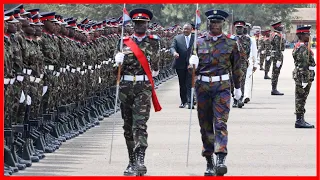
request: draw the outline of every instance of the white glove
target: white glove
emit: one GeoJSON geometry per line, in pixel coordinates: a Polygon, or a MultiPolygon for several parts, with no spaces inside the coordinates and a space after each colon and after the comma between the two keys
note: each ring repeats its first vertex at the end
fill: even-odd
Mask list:
{"type": "Polygon", "coordinates": [[[196,69],[197,68],[199,63],[199,59],[197,55],[192,55],[189,60],[189,64],[191,65],[195,65],[196,69]]]}
{"type": "Polygon", "coordinates": [[[152,73],[152,77],[155,77],[159,75],[159,69],[158,71],[154,71],[153,69],[152,73]]]}
{"type": "Polygon", "coordinates": [[[281,61],[277,61],[276,66],[278,69],[280,67],[281,63],[281,61]]]}
{"type": "Polygon", "coordinates": [[[31,103],[32,101],[30,96],[28,94],[27,97],[27,105],[31,105],[31,103]]]}
{"type": "Polygon", "coordinates": [[[20,98],[19,103],[23,103],[24,102],[26,98],[24,92],[22,90],[20,98]]]}
{"type": "Polygon", "coordinates": [[[42,96],[46,94],[45,93],[47,92],[48,89],[48,86],[43,86],[42,96]]]}
{"type": "Polygon", "coordinates": [[[261,50],[261,54],[265,54],[265,53],[264,49],[262,52],[261,50]]]}
{"type": "Polygon", "coordinates": [[[268,62],[270,60],[270,56],[267,56],[266,59],[268,62]]]}
{"type": "Polygon", "coordinates": [[[309,84],[307,83],[302,82],[302,87],[304,88],[309,84]]]}
{"type": "Polygon", "coordinates": [[[239,89],[235,89],[235,94],[234,98],[237,100],[239,100],[241,98],[242,94],[240,87],[239,89]]]}
{"type": "Polygon", "coordinates": [[[115,62],[118,64],[122,64],[124,59],[124,56],[126,56],[122,53],[120,52],[116,54],[115,58],[115,62]]]}

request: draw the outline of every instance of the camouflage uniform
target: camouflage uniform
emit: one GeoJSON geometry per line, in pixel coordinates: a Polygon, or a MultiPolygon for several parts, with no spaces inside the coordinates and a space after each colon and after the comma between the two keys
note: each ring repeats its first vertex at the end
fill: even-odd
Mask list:
{"type": "MultiPolygon", "coordinates": [[[[227,153],[227,149],[228,133],[226,124],[229,116],[230,106],[230,90],[231,84],[229,80],[213,82],[205,82],[197,79],[195,88],[196,92],[198,116],[201,129],[200,131],[202,136],[203,148],[202,156],[210,156],[214,153],[227,153]]],[[[219,76],[226,75],[230,72],[232,72],[232,76],[234,83],[236,89],[240,88],[241,77],[243,77],[243,73],[241,69],[240,55],[236,41],[223,35],[216,41],[212,40],[209,35],[205,35],[197,40],[198,45],[197,50],[199,58],[199,65],[196,71],[196,75],[200,78],[203,76],[219,76]]]]}
{"type": "Polygon", "coordinates": [[[270,69],[271,63],[271,44],[270,37],[268,37],[266,36],[263,41],[264,41],[264,49],[263,49],[265,52],[264,51],[265,55],[265,74],[269,74],[268,73],[270,69]]]}
{"type": "MultiPolygon", "coordinates": [[[[135,141],[135,147],[142,147],[146,148],[148,146],[147,139],[148,135],[147,130],[147,126],[146,124],[149,118],[151,105],[151,93],[152,87],[149,81],[140,81],[136,82],[128,81],[121,81],[120,87],[119,98],[121,102],[121,113],[124,120],[124,124],[123,128],[126,141],[135,141]]],[[[150,64],[151,69],[156,71],[159,70],[159,52],[160,48],[159,46],[158,39],[154,39],[153,36],[146,36],[140,43],[136,38],[131,36],[132,39],[137,43],[139,47],[144,53],[148,60],[150,64]]],[[[133,53],[128,47],[124,45],[123,48],[125,56],[123,65],[121,71],[121,75],[132,75],[130,76],[144,75],[146,74],[141,66],[139,62],[133,53]]]]}
{"type": "Polygon", "coordinates": [[[295,68],[293,72],[293,78],[295,82],[296,86],[295,87],[295,113],[298,114],[303,114],[306,112],[305,108],[306,100],[310,91],[310,89],[315,77],[315,72],[314,70],[310,70],[309,67],[315,67],[315,61],[313,52],[311,50],[308,50],[307,43],[298,42],[295,47],[292,53],[294,60],[295,68]],[[304,88],[302,87],[301,83],[308,83],[308,85],[304,88]]]}
{"type": "Polygon", "coordinates": [[[278,80],[283,63],[283,56],[282,51],[284,51],[285,47],[285,40],[281,34],[277,32],[274,32],[271,39],[271,47],[272,45],[271,57],[270,61],[272,61],[273,65],[271,81],[272,86],[272,90],[276,90],[277,88],[278,80]],[[279,67],[276,66],[277,61],[280,61],[281,63],[279,67]]]}

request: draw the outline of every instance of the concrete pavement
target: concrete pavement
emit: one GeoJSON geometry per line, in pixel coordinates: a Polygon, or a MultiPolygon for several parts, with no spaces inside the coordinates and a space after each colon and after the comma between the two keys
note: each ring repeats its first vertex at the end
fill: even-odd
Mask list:
{"type": "MultiPolygon", "coordinates": [[[[291,55],[292,49],[287,49],[284,54],[285,59],[279,80],[278,90],[284,93],[284,96],[270,96],[271,81],[263,79],[264,72],[258,70],[254,75],[253,99],[241,109],[232,107],[228,123],[229,139],[228,149],[229,153],[226,160],[228,168],[228,176],[243,175],[250,176],[287,175],[292,176],[316,176],[316,129],[294,129],[295,120],[294,109],[294,82],[292,78],[293,60],[291,55]]],[[[177,77],[173,78],[160,86],[157,92],[159,100],[163,108],[161,112],[155,113],[152,108],[151,118],[147,124],[149,136],[148,140],[149,146],[147,150],[145,162],[148,169],[147,176],[161,176],[165,175],[174,176],[178,175],[187,176],[202,176],[206,166],[205,160],[201,155],[201,144],[200,130],[197,118],[197,111],[193,109],[192,118],[189,160],[189,166],[186,168],[187,143],[188,137],[189,117],[190,109],[178,109],[180,101],[177,77]]],[[[121,176],[128,163],[127,152],[122,128],[123,122],[119,113],[101,121],[100,126],[91,129],[82,135],[63,143],[59,150],[51,154],[46,154],[46,158],[26,169],[15,174],[15,176],[53,175],[76,176],[74,175],[105,176],[112,175],[121,176]],[[116,122],[112,158],[112,163],[108,164],[110,149],[111,135],[113,118],[116,122]]],[[[308,122],[316,125],[316,85],[314,82],[306,104],[307,111],[305,117],[308,122]]]]}

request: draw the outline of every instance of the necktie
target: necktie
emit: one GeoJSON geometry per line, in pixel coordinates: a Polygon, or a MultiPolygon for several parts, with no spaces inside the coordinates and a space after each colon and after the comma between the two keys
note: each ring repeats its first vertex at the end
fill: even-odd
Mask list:
{"type": "Polygon", "coordinates": [[[190,37],[186,36],[186,40],[187,48],[189,48],[189,38],[190,37]]]}

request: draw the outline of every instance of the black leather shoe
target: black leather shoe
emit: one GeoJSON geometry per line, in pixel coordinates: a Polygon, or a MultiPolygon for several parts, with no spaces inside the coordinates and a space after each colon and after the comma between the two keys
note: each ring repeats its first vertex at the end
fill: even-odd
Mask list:
{"type": "Polygon", "coordinates": [[[181,108],[185,108],[187,104],[188,103],[183,103],[178,107],[181,108]]]}
{"type": "Polygon", "coordinates": [[[246,103],[250,102],[250,99],[249,98],[245,98],[244,103],[246,103]]]}
{"type": "Polygon", "coordinates": [[[233,99],[233,103],[232,107],[235,107],[233,108],[238,107],[238,99],[237,101],[234,97],[233,99]]]}
{"type": "MultiPolygon", "coordinates": [[[[188,109],[191,109],[190,106],[190,104],[188,104],[188,109]]],[[[195,108],[193,104],[192,109],[195,109],[195,108]]]]}

